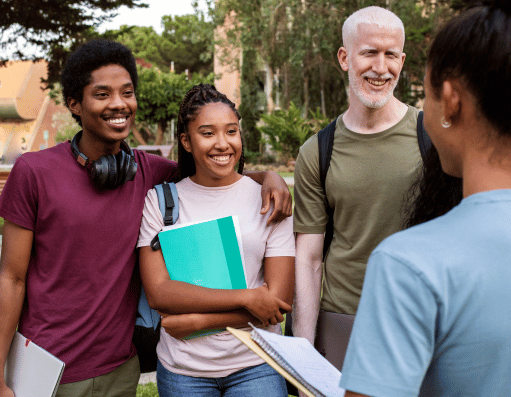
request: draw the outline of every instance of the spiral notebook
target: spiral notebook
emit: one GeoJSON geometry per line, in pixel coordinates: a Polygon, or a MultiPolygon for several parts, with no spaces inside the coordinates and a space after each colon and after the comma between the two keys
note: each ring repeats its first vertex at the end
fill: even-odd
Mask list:
{"type": "Polygon", "coordinates": [[[240,340],[301,391],[310,397],[343,397],[346,391],[339,387],[341,373],[331,364],[304,338],[284,336],[253,327],[251,332],[243,331],[229,327],[226,329],[240,340]]]}

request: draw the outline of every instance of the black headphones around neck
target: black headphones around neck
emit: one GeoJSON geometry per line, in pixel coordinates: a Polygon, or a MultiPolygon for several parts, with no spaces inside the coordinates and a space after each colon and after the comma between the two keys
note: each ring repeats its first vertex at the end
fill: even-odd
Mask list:
{"type": "Polygon", "coordinates": [[[88,157],[79,151],[78,146],[78,142],[82,135],[82,130],[73,137],[71,144],[71,149],[79,164],[86,168],[88,172],[92,182],[96,188],[100,190],[109,189],[115,189],[126,182],[134,179],[138,166],[135,160],[134,153],[125,141],[121,141],[121,149],[118,154],[114,155],[110,154],[101,157],[95,161],[89,161],[88,157]]]}

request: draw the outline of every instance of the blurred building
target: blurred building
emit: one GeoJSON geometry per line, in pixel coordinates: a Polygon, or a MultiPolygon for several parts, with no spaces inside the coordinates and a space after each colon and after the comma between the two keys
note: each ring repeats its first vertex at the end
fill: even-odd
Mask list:
{"type": "Polygon", "coordinates": [[[43,84],[40,80],[47,77],[47,64],[43,61],[36,62],[26,61],[9,61],[5,67],[0,67],[0,164],[13,164],[17,157],[26,151],[37,151],[55,145],[56,128],[52,124],[52,116],[56,113],[63,111],[63,105],[57,106],[48,95],[48,90],[42,90],[43,84]]]}

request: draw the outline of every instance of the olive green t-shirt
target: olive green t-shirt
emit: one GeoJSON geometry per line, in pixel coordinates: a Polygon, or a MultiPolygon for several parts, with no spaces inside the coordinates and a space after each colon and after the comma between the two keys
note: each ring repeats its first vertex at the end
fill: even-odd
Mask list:
{"type": "MultiPolygon", "coordinates": [[[[340,115],[337,119],[332,156],[325,183],[329,204],[335,206],[333,239],[325,261],[321,309],[329,311],[355,315],[359,302],[368,258],[373,249],[386,237],[402,229],[405,215],[404,207],[408,190],[417,177],[421,166],[421,159],[416,130],[418,110],[410,106],[403,119],[388,130],[372,134],[356,133],[347,129],[340,115]]],[[[325,232],[328,219],[325,208],[325,201],[319,175],[318,144],[316,133],[300,149],[295,168],[295,188],[294,232],[320,235],[325,232]]]]}

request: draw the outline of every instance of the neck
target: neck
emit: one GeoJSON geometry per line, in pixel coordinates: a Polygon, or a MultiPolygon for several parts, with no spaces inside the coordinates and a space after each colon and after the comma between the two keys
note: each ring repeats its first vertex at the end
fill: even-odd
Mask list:
{"type": "MultiPolygon", "coordinates": [[[[502,149],[491,148],[481,152],[477,152],[473,151],[465,155],[462,172],[463,184],[463,198],[473,194],[481,192],[502,189],[511,189],[511,156],[501,155],[502,149]]],[[[508,154],[511,147],[511,145],[504,145],[508,154]]]]}
{"type": "MultiPolygon", "coordinates": [[[[405,115],[408,109],[407,105],[401,102],[394,97],[391,97],[387,104],[379,108],[369,108],[357,100],[351,101],[348,110],[344,113],[343,118],[344,123],[348,129],[358,133],[369,134],[381,132],[397,124],[405,115]]],[[[355,97],[355,93],[350,93],[351,98],[355,97]]]]}
{"type": "Polygon", "coordinates": [[[81,137],[77,144],[78,147],[81,153],[88,157],[89,161],[94,161],[98,160],[101,156],[105,156],[109,154],[115,155],[119,152],[120,148],[121,141],[110,143],[97,139],[91,134],[83,132],[81,137]]]}

